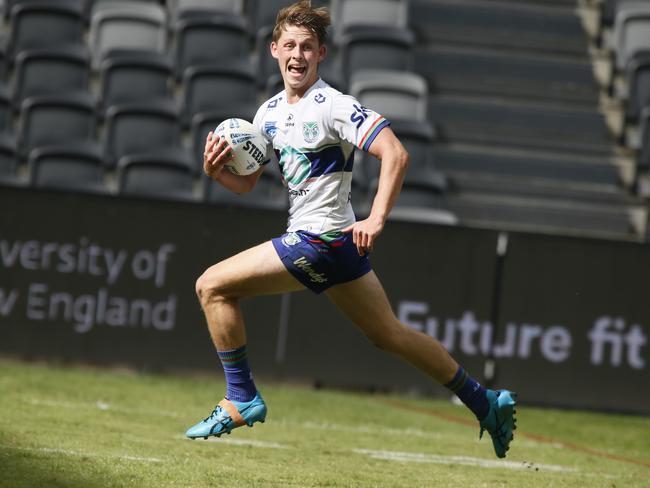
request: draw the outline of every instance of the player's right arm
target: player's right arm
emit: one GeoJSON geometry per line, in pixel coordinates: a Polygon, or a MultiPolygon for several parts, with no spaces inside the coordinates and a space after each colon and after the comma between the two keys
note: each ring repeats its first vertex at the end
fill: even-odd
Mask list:
{"type": "Polygon", "coordinates": [[[232,192],[239,194],[250,192],[255,186],[260,175],[264,168],[263,166],[255,172],[249,175],[236,175],[224,169],[224,165],[234,157],[232,150],[224,138],[219,138],[211,130],[206,139],[203,162],[203,169],[206,174],[232,192]]]}

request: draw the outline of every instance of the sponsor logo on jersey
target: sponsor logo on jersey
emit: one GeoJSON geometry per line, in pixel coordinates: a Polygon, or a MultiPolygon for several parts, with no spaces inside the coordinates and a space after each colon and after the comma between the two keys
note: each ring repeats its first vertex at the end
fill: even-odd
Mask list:
{"type": "Polygon", "coordinates": [[[319,133],[319,128],[317,122],[303,122],[303,136],[305,141],[309,143],[313,143],[318,137],[319,133]]]}
{"type": "Polygon", "coordinates": [[[289,189],[288,192],[290,196],[298,197],[301,196],[305,196],[309,193],[309,189],[305,189],[295,190],[289,189]]]}
{"type": "Polygon", "coordinates": [[[282,241],[284,245],[288,247],[293,246],[301,242],[301,238],[300,237],[297,233],[291,232],[282,237],[282,241]]]}
{"type": "Polygon", "coordinates": [[[272,100],[268,103],[267,108],[272,109],[277,107],[278,103],[282,98],[283,97],[279,97],[279,98],[272,100]]]}
{"type": "Polygon", "coordinates": [[[286,122],[285,123],[285,127],[294,127],[295,125],[294,119],[294,115],[290,113],[287,118],[286,122]]]}
{"type": "Polygon", "coordinates": [[[249,140],[253,138],[252,134],[244,133],[231,133],[230,136],[231,143],[234,145],[238,145],[244,142],[249,140]]]}
{"type": "Polygon", "coordinates": [[[326,101],[326,97],[320,93],[318,93],[314,96],[314,100],[319,104],[321,104],[326,101]]]}
{"type": "Polygon", "coordinates": [[[300,257],[292,263],[299,269],[305,272],[309,276],[311,281],[317,283],[322,283],[327,282],[324,273],[317,273],[313,268],[311,263],[303,256],[300,257]]]}
{"type": "Polygon", "coordinates": [[[350,121],[355,124],[358,130],[368,117],[369,115],[369,110],[362,106],[353,103],[353,107],[355,110],[350,117],[350,121]]]}
{"type": "Polygon", "coordinates": [[[266,121],[264,125],[264,132],[271,137],[274,137],[277,132],[277,128],[276,123],[275,121],[266,121]]]}

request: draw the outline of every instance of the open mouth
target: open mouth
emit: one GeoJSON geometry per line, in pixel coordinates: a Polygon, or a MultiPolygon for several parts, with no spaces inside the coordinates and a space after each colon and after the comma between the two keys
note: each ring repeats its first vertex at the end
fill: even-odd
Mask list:
{"type": "Polygon", "coordinates": [[[289,65],[287,69],[288,72],[294,75],[299,76],[304,74],[306,70],[306,67],[304,66],[293,65],[289,65]]]}

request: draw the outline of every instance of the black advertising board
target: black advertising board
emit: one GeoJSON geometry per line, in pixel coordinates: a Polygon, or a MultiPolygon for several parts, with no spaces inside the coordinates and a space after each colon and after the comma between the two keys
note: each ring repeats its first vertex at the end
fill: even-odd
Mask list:
{"type": "Polygon", "coordinates": [[[650,245],[604,241],[585,241],[577,239],[545,236],[511,235],[505,260],[501,296],[502,317],[497,345],[497,375],[499,382],[517,390],[524,400],[540,404],[632,411],[650,413],[650,358],[648,343],[650,332],[650,245]]]}
{"type": "MultiPolygon", "coordinates": [[[[510,234],[502,266],[497,257],[497,231],[390,221],[370,257],[397,317],[409,326],[439,339],[471,374],[482,380],[486,357],[496,360],[495,385],[514,389],[529,403],[650,413],[648,360],[650,245],[537,235],[510,234]]],[[[286,214],[277,211],[42,191],[0,187],[0,355],[122,365],[149,370],[211,370],[221,373],[194,290],[196,278],[211,264],[285,231],[286,214]]],[[[251,363],[257,378],[281,379],[367,389],[411,391],[448,396],[448,392],[410,366],[371,345],[325,297],[303,291],[287,296],[258,297],[243,301],[251,363]]]]}

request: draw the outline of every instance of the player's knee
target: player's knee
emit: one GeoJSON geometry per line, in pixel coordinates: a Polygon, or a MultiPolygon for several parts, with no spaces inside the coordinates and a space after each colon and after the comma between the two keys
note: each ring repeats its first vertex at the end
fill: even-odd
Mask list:
{"type": "Polygon", "coordinates": [[[195,286],[195,290],[198,298],[201,304],[205,305],[228,297],[227,284],[218,270],[214,268],[210,268],[197,279],[195,286]]]}

